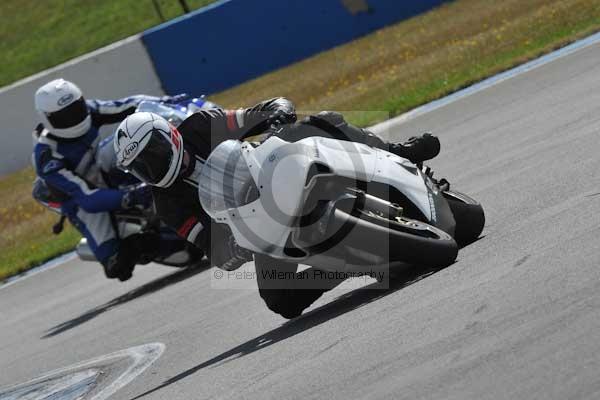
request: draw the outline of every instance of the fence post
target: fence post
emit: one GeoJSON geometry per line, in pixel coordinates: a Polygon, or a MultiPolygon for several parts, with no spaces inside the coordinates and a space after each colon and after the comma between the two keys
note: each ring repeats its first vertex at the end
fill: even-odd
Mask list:
{"type": "Polygon", "coordinates": [[[152,0],[152,2],[157,13],[161,21],[161,22],[165,22],[165,19],[157,0],[152,0]]]}
{"type": "Polygon", "coordinates": [[[190,11],[190,9],[186,2],[186,0],[179,0],[179,2],[181,5],[181,6],[185,13],[189,13],[190,11]]]}

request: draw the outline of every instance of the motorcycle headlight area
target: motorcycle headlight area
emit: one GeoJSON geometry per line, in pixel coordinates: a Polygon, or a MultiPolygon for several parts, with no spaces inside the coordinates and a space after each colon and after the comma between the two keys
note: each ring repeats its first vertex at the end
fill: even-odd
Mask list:
{"type": "Polygon", "coordinates": [[[202,168],[199,187],[199,196],[202,207],[210,214],[240,207],[255,201],[259,198],[259,193],[242,153],[242,143],[235,140],[228,140],[216,147],[211,154],[202,168]]]}

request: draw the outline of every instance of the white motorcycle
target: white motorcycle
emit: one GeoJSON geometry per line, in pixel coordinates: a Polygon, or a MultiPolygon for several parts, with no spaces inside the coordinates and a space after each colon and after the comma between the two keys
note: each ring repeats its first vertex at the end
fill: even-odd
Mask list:
{"type": "Polygon", "coordinates": [[[227,224],[241,247],[266,256],[255,257],[256,262],[305,264],[320,270],[357,273],[413,266],[444,267],[455,261],[459,247],[476,241],[483,229],[485,218],[482,206],[466,195],[448,190],[447,183],[434,180],[430,171],[394,154],[362,144],[320,137],[312,137],[291,143],[273,135],[260,145],[232,140],[221,143],[211,154],[201,172],[199,195],[202,206],[217,223],[227,224]]]}

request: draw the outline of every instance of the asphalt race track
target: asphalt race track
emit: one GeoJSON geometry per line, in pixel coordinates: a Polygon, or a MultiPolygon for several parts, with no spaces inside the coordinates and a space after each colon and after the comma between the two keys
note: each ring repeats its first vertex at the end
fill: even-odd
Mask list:
{"type": "Polygon", "coordinates": [[[165,344],[164,353],[149,367],[110,399],[298,398],[307,399],[385,398],[406,399],[600,399],[600,168],[600,45],[597,44],[402,124],[395,134],[398,139],[429,129],[440,135],[444,152],[430,165],[456,187],[482,201],[489,220],[482,239],[460,252],[456,264],[421,279],[397,283],[385,291],[374,282],[361,289],[337,289],[323,297],[304,316],[289,322],[268,311],[254,290],[211,289],[211,269],[179,271],[155,266],[139,267],[132,281],[122,284],[105,280],[98,265],[71,261],[0,290],[0,389],[23,382],[57,369],[135,346],[156,342],[165,344]]]}

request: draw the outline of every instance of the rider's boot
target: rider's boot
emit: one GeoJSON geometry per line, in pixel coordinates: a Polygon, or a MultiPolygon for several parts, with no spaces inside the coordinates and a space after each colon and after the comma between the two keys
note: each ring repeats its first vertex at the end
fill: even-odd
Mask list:
{"type": "Polygon", "coordinates": [[[110,279],[117,279],[117,278],[121,281],[126,281],[132,277],[132,272],[135,266],[135,259],[133,258],[131,253],[127,252],[119,251],[119,252],[110,257],[110,258],[102,263],[106,277],[110,279]]]}
{"type": "Polygon", "coordinates": [[[391,143],[389,146],[389,151],[401,157],[409,159],[413,163],[418,164],[424,161],[432,159],[438,155],[440,151],[440,142],[438,138],[430,133],[425,133],[420,136],[412,137],[407,141],[403,143],[391,143]]]}
{"type": "Polygon", "coordinates": [[[131,278],[136,264],[143,264],[151,262],[159,248],[160,240],[158,234],[152,233],[141,233],[132,235],[122,240],[119,246],[118,252],[102,264],[107,278],[112,279],[117,278],[121,281],[125,281],[131,278]]]}
{"type": "Polygon", "coordinates": [[[144,232],[127,237],[124,241],[124,245],[130,248],[135,253],[136,259],[136,264],[144,265],[153,261],[161,252],[161,242],[159,233],[151,232],[144,232]]]}
{"type": "Polygon", "coordinates": [[[378,136],[369,130],[360,128],[346,122],[342,114],[336,112],[326,111],[308,117],[304,119],[297,124],[285,131],[284,139],[290,141],[295,141],[312,136],[319,136],[330,137],[335,139],[367,144],[368,145],[386,150],[407,159],[416,164],[436,157],[440,151],[440,143],[438,138],[430,133],[426,133],[417,137],[412,137],[407,141],[403,143],[388,143],[378,136]]]}
{"type": "Polygon", "coordinates": [[[434,172],[429,167],[425,167],[422,169],[424,174],[428,176],[438,187],[440,191],[444,192],[450,190],[450,183],[447,179],[443,178],[438,180],[434,178],[434,172]]]}

